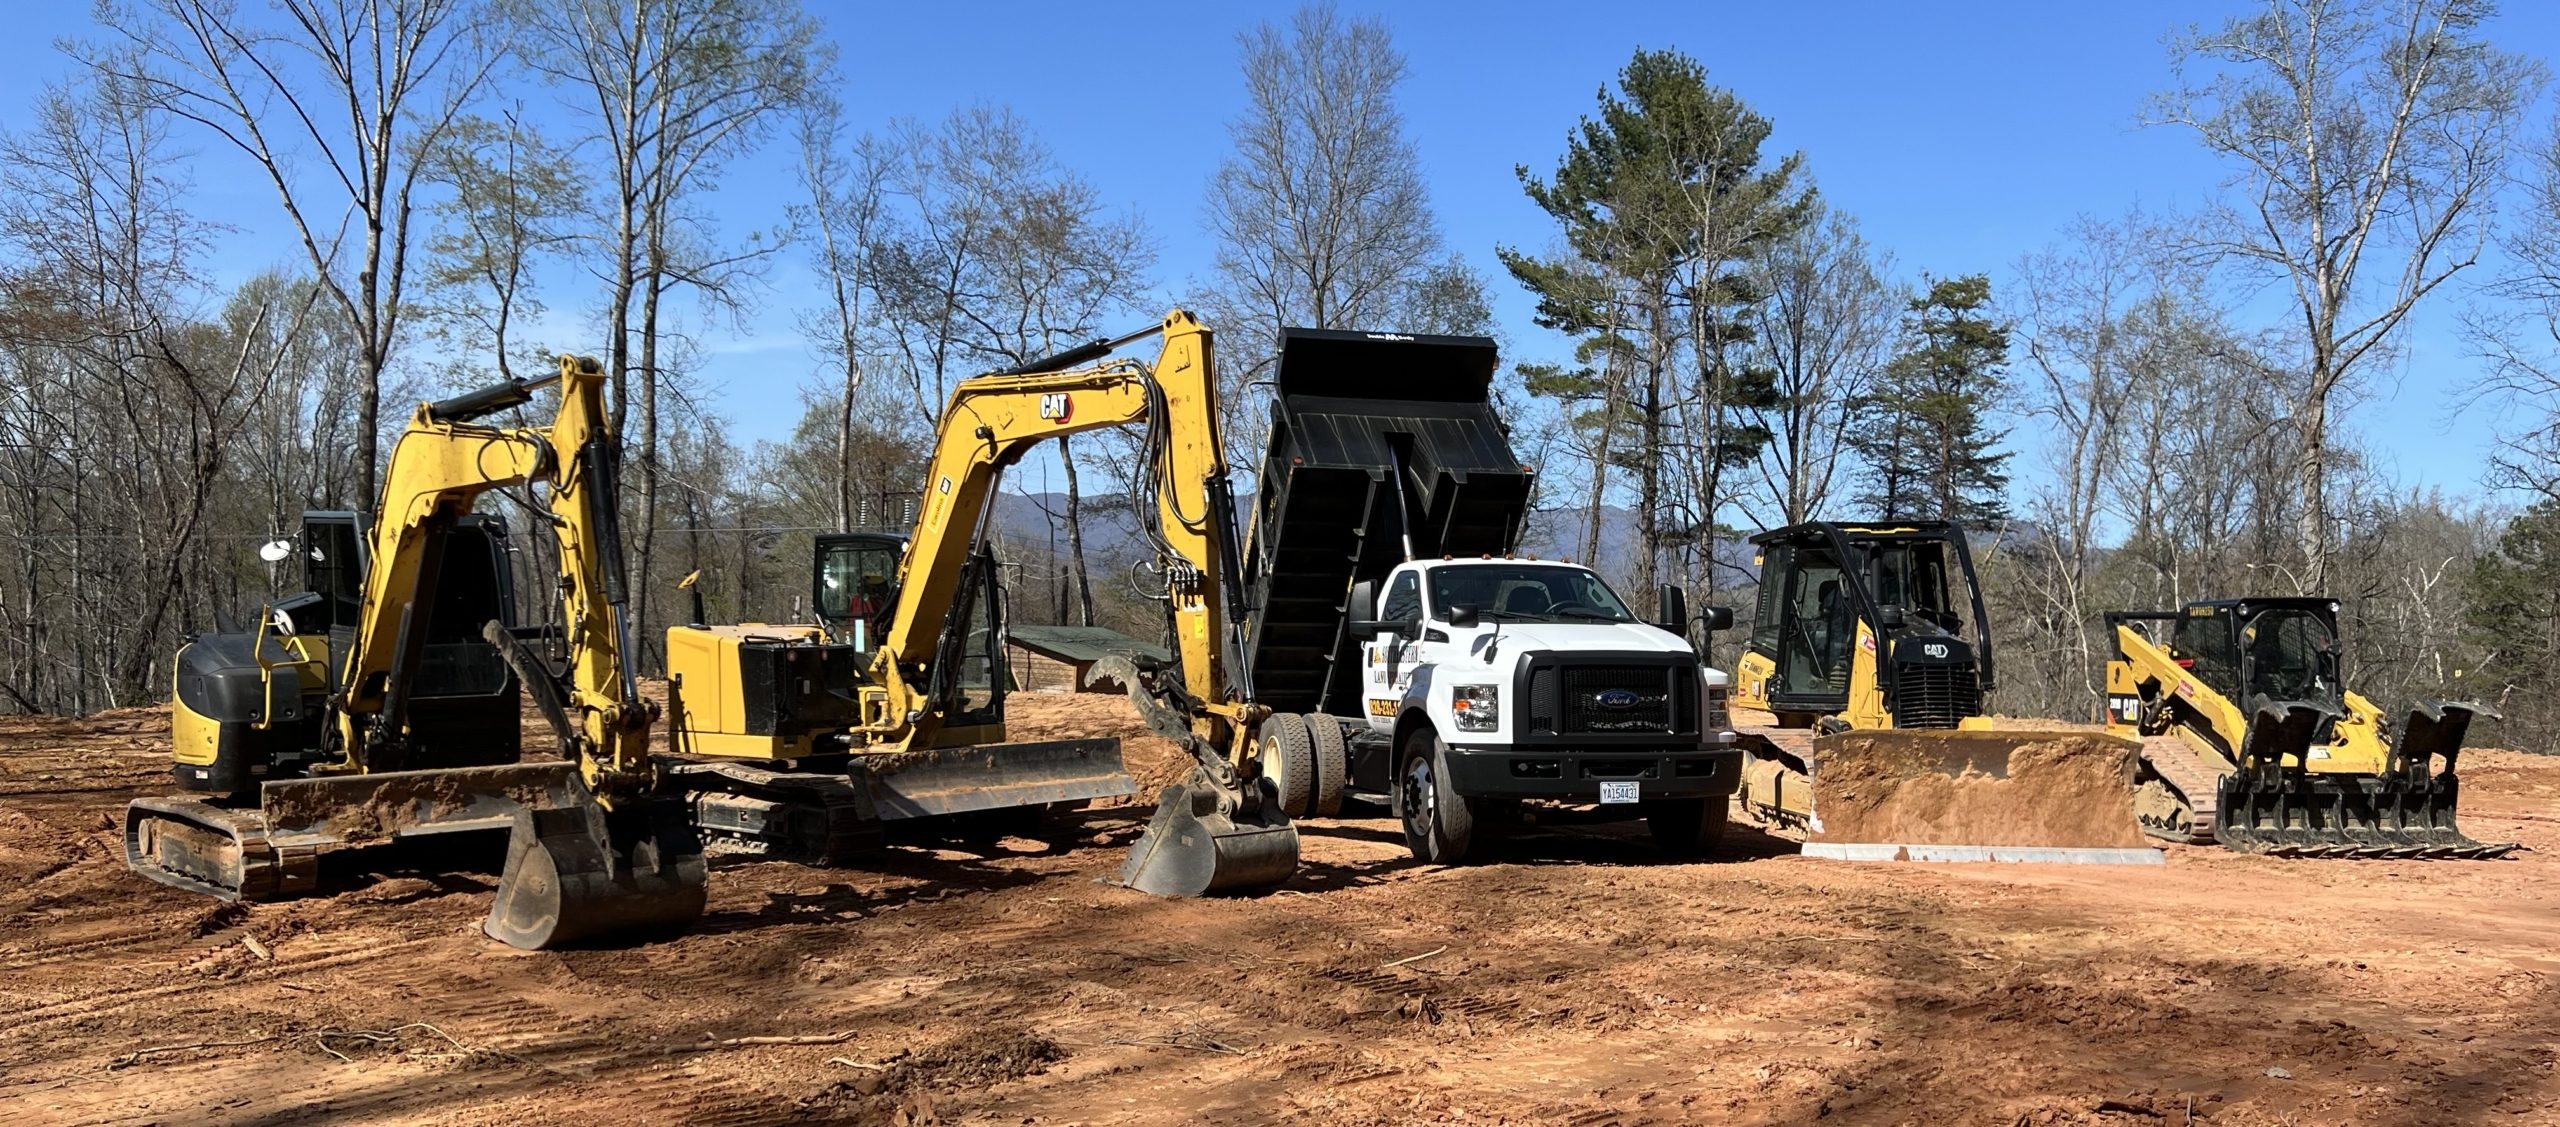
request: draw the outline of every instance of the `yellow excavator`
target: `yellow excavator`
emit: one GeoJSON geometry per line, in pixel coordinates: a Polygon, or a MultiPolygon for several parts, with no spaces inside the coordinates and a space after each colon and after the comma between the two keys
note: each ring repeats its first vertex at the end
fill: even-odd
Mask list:
{"type": "Polygon", "coordinates": [[[2107,669],[2107,718],[2110,729],[2143,742],[2135,811],[2146,833],[2168,841],[2220,844],[2234,850],[2283,856],[2497,858],[2518,849],[2517,843],[2479,843],[2456,828],[2457,756],[2479,704],[2421,700],[2394,729],[2379,706],[2343,686],[2335,601],[2318,597],[2252,597],[2192,602],[2175,611],[2112,612],[2105,617],[2116,646],[2107,669]]]}
{"type": "MultiPolygon", "coordinates": [[[[2014,751],[2026,745],[2096,740],[2111,749],[2120,742],[2091,732],[1994,725],[1984,708],[1995,681],[1994,651],[1973,560],[1962,527],[1943,521],[1815,522],[1780,528],[1752,537],[1761,571],[1756,615],[1747,648],[1737,664],[1729,704],[1733,727],[1747,755],[1738,799],[1747,817],[1784,832],[1823,831],[1814,796],[1825,758],[1855,749],[1907,777],[1923,773],[2008,778],[2014,751]]],[[[2042,826],[2107,828],[2114,811],[2090,811],[2087,818],[2044,817],[2042,826]]],[[[2030,837],[2038,831],[2028,818],[2009,829],[2030,837]]],[[[2053,839],[2036,844],[2070,848],[2090,843],[2053,839]]],[[[2125,744],[2122,758],[2129,777],[2132,752],[2125,744]]]]}
{"type": "Polygon", "coordinates": [[[680,804],[661,797],[648,739],[655,714],[633,682],[617,482],[620,447],[603,406],[604,373],[592,358],[563,357],[556,377],[508,382],[419,407],[391,452],[376,522],[369,535],[352,513],[315,522],[302,547],[313,591],[266,607],[254,627],[199,636],[178,654],[173,699],[174,776],[193,796],[135,800],[127,809],[127,863],[149,879],[229,900],[277,899],[313,891],[323,850],[459,831],[508,829],[511,842],[485,932],[524,949],[681,928],[699,916],[705,903],[705,858],[680,804]],[[565,661],[556,667],[509,629],[507,570],[489,518],[471,511],[485,494],[540,486],[547,496],[540,510],[555,528],[565,661]],[[559,742],[560,760],[517,762],[518,688],[529,693],[559,742]],[[548,384],[559,386],[560,408],[550,426],[496,426],[481,420],[522,405],[548,384]]]}
{"type": "Polygon", "coordinates": [[[897,819],[1021,809],[1131,792],[1116,739],[1008,742],[1002,715],[1002,676],[972,676],[1001,665],[1001,600],[988,532],[1000,472],[1046,441],[1099,428],[1142,424],[1142,524],[1156,552],[1161,601],[1180,645],[1169,667],[1111,658],[1092,674],[1125,685],[1149,726],[1195,758],[1186,780],[1168,787],[1121,875],[1125,884],[1159,895],[1194,895],[1275,885],[1296,870],[1298,837],[1251,750],[1268,708],[1256,702],[1237,649],[1237,535],[1220,434],[1210,331],[1179,309],[1146,330],[960,382],[941,418],[918,518],[885,591],[877,583],[888,539],[847,543],[839,577],[863,586],[826,588],[830,561],[821,555],[816,625],[674,626],[669,634],[671,785],[685,794],[700,832],[718,842],[823,863],[845,862],[897,819]],[[1155,361],[1108,357],[1149,335],[1163,338],[1155,361]],[[836,605],[839,593],[867,609],[836,605]]]}

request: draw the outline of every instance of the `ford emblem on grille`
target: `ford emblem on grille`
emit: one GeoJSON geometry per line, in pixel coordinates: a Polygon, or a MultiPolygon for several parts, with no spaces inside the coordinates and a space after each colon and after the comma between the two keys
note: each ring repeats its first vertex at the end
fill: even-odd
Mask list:
{"type": "Polygon", "coordinates": [[[1598,693],[1593,702],[1602,707],[1613,709],[1625,709],[1634,707],[1640,702],[1640,696],[1635,692],[1623,689],[1616,689],[1598,693]]]}

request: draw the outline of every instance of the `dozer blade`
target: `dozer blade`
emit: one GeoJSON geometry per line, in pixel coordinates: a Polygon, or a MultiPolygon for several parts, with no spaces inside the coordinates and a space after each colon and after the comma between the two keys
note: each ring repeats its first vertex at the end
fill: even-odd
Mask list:
{"type": "Polygon", "coordinates": [[[1973,856],[1972,850],[1998,848],[1998,860],[2156,862],[2134,817],[2132,788],[2138,744],[2093,730],[1968,728],[1853,731],[1823,736],[1812,743],[1812,834],[1805,850],[1810,855],[1864,858],[1878,846],[1905,848],[1911,858],[1973,856]]]}
{"type": "Polygon", "coordinates": [[[1118,739],[1088,739],[970,746],[855,758],[852,776],[869,789],[878,818],[887,821],[1046,805],[1136,794],[1137,785],[1127,771],[1118,739]]]}
{"type": "Polygon", "coordinates": [[[139,799],[128,806],[125,834],[127,862],[136,872],[164,884],[228,900],[271,900],[306,894],[316,886],[317,855],[328,849],[379,844],[398,837],[504,828],[523,805],[562,805],[574,786],[575,768],[569,763],[541,762],[479,767],[329,776],[264,782],[257,808],[225,807],[185,797],[139,799]]]}
{"type": "Polygon", "coordinates": [[[609,811],[579,788],[574,801],[566,805],[520,808],[514,815],[505,867],[484,930],[491,937],[519,949],[539,950],[603,938],[632,939],[681,930],[700,917],[707,898],[707,866],[699,836],[690,825],[681,799],[627,796],[609,811]]]}
{"type": "Polygon", "coordinates": [[[2302,734],[2302,714],[2320,715],[2300,702],[2262,702],[2252,721],[2241,770],[2220,780],[2218,840],[2237,851],[2288,857],[2379,859],[2494,859],[2516,851],[2518,843],[2482,843],[2463,834],[2454,822],[2460,783],[2453,767],[2476,706],[2455,702],[2422,702],[2412,707],[2383,774],[2374,775],[2306,771],[2309,738],[2302,734]],[[2438,756],[2445,762],[2441,772],[2432,767],[2438,756]]]}
{"type": "Polygon", "coordinates": [[[1248,781],[1251,791],[1241,794],[1219,786],[1197,767],[1185,781],[1165,787],[1148,828],[1134,845],[1121,873],[1121,884],[1154,896],[1185,897],[1267,888],[1281,883],[1295,872],[1299,856],[1298,832],[1281,809],[1276,790],[1268,778],[1248,781]]]}

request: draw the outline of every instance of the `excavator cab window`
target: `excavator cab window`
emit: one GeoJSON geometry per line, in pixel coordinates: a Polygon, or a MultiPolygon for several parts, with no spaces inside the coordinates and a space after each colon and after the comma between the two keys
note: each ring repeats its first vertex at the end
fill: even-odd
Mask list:
{"type": "Polygon", "coordinates": [[[432,609],[426,621],[427,638],[413,692],[420,697],[483,696],[509,690],[511,675],[502,655],[481,636],[484,625],[493,620],[511,628],[515,623],[511,569],[505,556],[506,526],[492,516],[466,517],[442,537],[442,559],[438,566],[432,609]]]}
{"type": "Polygon", "coordinates": [[[360,612],[366,572],[364,553],[364,529],[361,515],[351,512],[306,512],[303,517],[302,557],[305,589],[322,597],[316,618],[308,612],[298,617],[297,629],[305,633],[325,634],[334,628],[350,630],[360,612]]]}
{"type": "Polygon", "coordinates": [[[2342,694],[2335,667],[2337,645],[2334,632],[2323,618],[2308,610],[2279,608],[2252,616],[2241,630],[2246,679],[2240,699],[2247,702],[2261,694],[2274,701],[2305,701],[2335,709],[2342,706],[2342,694]]]}
{"type": "Polygon", "coordinates": [[[812,602],[820,622],[830,633],[842,639],[853,639],[856,622],[865,624],[862,632],[866,646],[878,644],[895,601],[894,583],[903,550],[903,540],[893,536],[850,535],[841,537],[822,537],[816,545],[818,556],[812,602]]]}

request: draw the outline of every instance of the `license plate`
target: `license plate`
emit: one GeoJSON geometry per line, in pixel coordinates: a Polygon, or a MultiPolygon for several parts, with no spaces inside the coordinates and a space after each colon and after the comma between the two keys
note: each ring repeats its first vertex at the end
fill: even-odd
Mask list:
{"type": "Polygon", "coordinates": [[[1631,804],[1639,801],[1639,784],[1634,781],[1605,781],[1600,784],[1600,803],[1605,804],[1631,804]]]}

